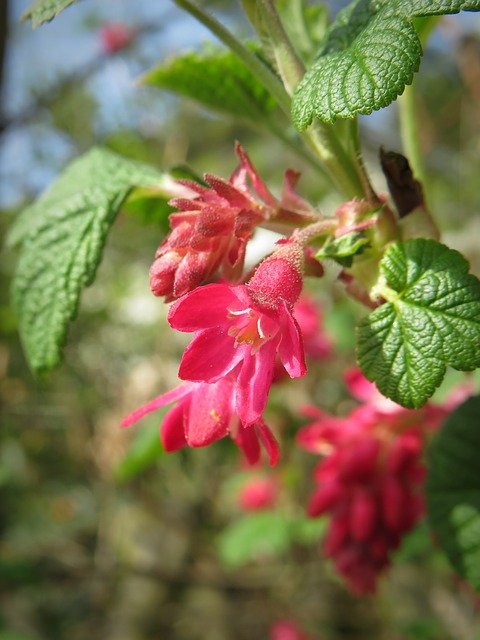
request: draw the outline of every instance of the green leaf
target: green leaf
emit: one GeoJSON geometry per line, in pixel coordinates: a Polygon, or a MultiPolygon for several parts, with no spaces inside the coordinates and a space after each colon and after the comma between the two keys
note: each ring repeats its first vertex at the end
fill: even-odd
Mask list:
{"type": "Polygon", "coordinates": [[[292,537],[292,520],[277,512],[265,511],[246,515],[236,520],[222,532],[218,539],[219,556],[225,565],[235,567],[266,556],[270,557],[284,554],[290,546],[292,537]]]}
{"type": "Polygon", "coordinates": [[[22,20],[26,20],[30,18],[32,23],[32,28],[36,28],[44,23],[52,20],[60,13],[69,6],[78,1],[79,0],[35,0],[22,15],[22,20]]]}
{"type": "Polygon", "coordinates": [[[159,426],[166,411],[157,411],[155,420],[145,424],[139,429],[125,456],[117,466],[114,473],[116,479],[120,482],[126,482],[136,477],[151,467],[160,459],[165,456],[165,451],[161,443],[159,435],[159,426]]]}
{"type": "Polygon", "coordinates": [[[317,253],[315,257],[319,260],[327,258],[333,259],[343,266],[351,266],[353,257],[362,252],[365,246],[369,241],[362,232],[353,232],[337,238],[328,237],[325,243],[317,253]]]}
{"type": "Polygon", "coordinates": [[[227,113],[237,117],[248,118],[258,122],[259,117],[269,115],[276,107],[276,102],[237,56],[228,50],[220,50],[202,54],[192,52],[182,55],[152,69],[141,79],[147,83],[193,99],[211,109],[227,113]]]}
{"type": "Polygon", "coordinates": [[[292,102],[292,121],[299,130],[305,129],[315,117],[325,122],[333,122],[339,118],[351,118],[359,114],[368,114],[391,103],[412,82],[414,73],[418,70],[422,53],[422,47],[412,21],[416,17],[457,13],[462,10],[471,11],[480,11],[480,0],[356,0],[340,12],[328,31],[317,58],[297,87],[292,102]]]}
{"type": "Polygon", "coordinates": [[[357,333],[357,350],[360,367],[368,379],[374,382],[382,393],[405,407],[418,408],[425,403],[442,381],[447,365],[462,371],[472,370],[480,366],[480,281],[474,276],[468,274],[468,263],[461,254],[433,240],[415,239],[390,245],[380,264],[381,282],[377,292],[388,301],[360,322],[357,333]]]}
{"type": "Polygon", "coordinates": [[[123,201],[134,186],[158,185],[161,193],[163,175],[151,167],[137,163],[102,149],[95,149],[71,163],[49,189],[32,205],[22,212],[9,237],[10,243],[22,241],[21,250],[12,288],[13,300],[19,320],[19,331],[30,366],[35,372],[49,371],[61,361],[61,349],[65,340],[68,324],[76,315],[82,288],[92,283],[100,260],[108,231],[123,201]]]}
{"type": "Polygon", "coordinates": [[[480,449],[480,431],[479,426],[480,404],[480,395],[469,399],[451,414],[431,445],[428,454],[428,469],[426,492],[429,522],[442,548],[457,571],[480,592],[480,475],[478,471],[478,456],[480,449]]]}

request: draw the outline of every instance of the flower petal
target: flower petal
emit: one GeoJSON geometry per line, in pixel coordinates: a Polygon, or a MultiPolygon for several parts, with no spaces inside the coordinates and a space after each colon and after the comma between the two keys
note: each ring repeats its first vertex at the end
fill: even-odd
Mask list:
{"type": "Polygon", "coordinates": [[[275,466],[278,462],[280,453],[279,448],[278,442],[273,434],[270,429],[261,418],[256,425],[257,433],[269,457],[269,463],[271,467],[275,466]]]}
{"type": "Polygon", "coordinates": [[[232,414],[232,398],[233,392],[232,383],[228,380],[222,378],[219,382],[212,384],[201,383],[196,386],[191,398],[186,427],[186,440],[189,446],[194,447],[206,446],[228,434],[228,429],[232,414]]]}
{"type": "Polygon", "coordinates": [[[306,373],[305,357],[301,333],[297,323],[290,312],[286,303],[282,301],[283,310],[280,306],[281,322],[281,332],[282,336],[278,348],[279,356],[284,366],[291,378],[303,377],[306,373]]]}
{"type": "Polygon", "coordinates": [[[210,272],[210,255],[205,252],[190,251],[183,258],[176,269],[173,288],[173,294],[177,299],[200,285],[202,281],[206,279],[210,272]]]}
{"type": "Polygon", "coordinates": [[[267,342],[253,355],[249,351],[244,352],[244,360],[237,380],[235,406],[238,414],[242,422],[246,425],[251,424],[259,420],[266,405],[269,391],[272,383],[276,348],[276,340],[271,340],[267,342]]]}
{"type": "Polygon", "coordinates": [[[222,325],[227,323],[228,308],[233,305],[236,309],[238,305],[238,299],[235,295],[234,288],[225,284],[214,283],[209,285],[199,287],[188,293],[171,306],[168,315],[168,320],[171,326],[179,331],[190,332],[222,325]]]}
{"type": "Polygon", "coordinates": [[[233,438],[238,447],[243,451],[247,461],[250,465],[254,465],[258,462],[260,455],[260,447],[254,426],[240,426],[237,435],[233,438]]]}
{"type": "Polygon", "coordinates": [[[235,340],[224,331],[218,328],[212,328],[198,332],[192,341],[185,350],[179,369],[179,378],[186,380],[213,383],[220,379],[233,369],[243,357],[246,347],[235,347],[235,340]]]}
{"type": "Polygon", "coordinates": [[[149,402],[143,405],[125,417],[121,422],[121,427],[126,427],[130,426],[139,420],[144,416],[162,407],[182,398],[191,391],[192,385],[188,383],[180,385],[173,389],[155,398],[149,402]]]}
{"type": "Polygon", "coordinates": [[[187,445],[184,426],[185,417],[185,413],[188,408],[189,399],[187,399],[175,406],[166,414],[163,420],[160,431],[160,437],[165,451],[172,452],[181,449],[187,445]]]}

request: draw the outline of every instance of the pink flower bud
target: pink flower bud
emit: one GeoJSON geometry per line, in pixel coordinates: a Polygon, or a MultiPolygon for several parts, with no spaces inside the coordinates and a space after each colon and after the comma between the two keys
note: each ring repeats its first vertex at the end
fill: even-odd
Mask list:
{"type": "Polygon", "coordinates": [[[270,476],[264,477],[254,477],[249,479],[242,487],[238,496],[238,503],[241,509],[245,511],[255,511],[267,509],[275,504],[277,500],[279,492],[279,487],[277,478],[270,476]]]}
{"type": "Polygon", "coordinates": [[[104,52],[108,55],[114,54],[128,46],[132,41],[134,37],[134,32],[121,23],[108,23],[102,26],[100,34],[101,41],[104,52]]]}
{"type": "Polygon", "coordinates": [[[283,246],[268,257],[261,263],[248,283],[247,286],[253,298],[259,306],[268,309],[277,309],[280,300],[284,300],[292,308],[301,293],[303,282],[303,248],[293,242],[283,246]]]}

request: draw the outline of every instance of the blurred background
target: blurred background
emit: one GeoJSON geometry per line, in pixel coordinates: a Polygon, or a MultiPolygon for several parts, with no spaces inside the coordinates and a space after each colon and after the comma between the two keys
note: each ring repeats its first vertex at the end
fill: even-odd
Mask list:
{"type": "MultiPolygon", "coordinates": [[[[80,314],[70,331],[63,366],[44,380],[36,380],[29,371],[19,343],[8,293],[16,255],[3,249],[0,259],[0,404],[0,640],[154,640],[253,640],[267,638],[274,623],[288,619],[313,640],[473,640],[480,637],[479,601],[455,577],[431,541],[424,523],[408,537],[387,577],[381,579],[377,596],[353,598],[320,555],[319,544],[325,523],[306,519],[303,512],[311,487],[312,456],[293,447],[293,436],[301,423],[298,408],[312,400],[327,411],[343,413],[353,406],[341,381],[344,368],[353,364],[353,326],[364,311],[347,299],[330,274],[311,291],[323,311],[326,334],[335,346],[329,359],[313,364],[308,378],[274,390],[267,417],[281,439],[283,458],[275,472],[245,469],[233,444],[224,440],[208,448],[165,455],[158,441],[159,413],[126,431],[119,428],[120,419],[140,404],[174,386],[184,338],[173,335],[165,321],[166,306],[150,294],[147,271],[165,228],[156,217],[120,215],[110,237],[95,284],[84,293],[80,314]],[[275,506],[260,511],[240,497],[246,480],[273,476],[275,506]]],[[[29,3],[22,0],[3,0],[1,6],[0,219],[1,236],[18,213],[53,180],[70,160],[97,144],[166,170],[179,165],[227,177],[235,166],[233,140],[240,139],[273,192],[278,194],[285,168],[302,170],[299,192],[330,213],[340,203],[308,166],[274,137],[137,82],[143,72],[177,52],[199,48],[212,39],[209,33],[171,3],[146,0],[84,0],[61,14],[56,20],[35,30],[19,19],[29,3]],[[112,33],[119,29],[128,38],[118,46],[112,33]]],[[[431,38],[420,72],[419,97],[422,142],[429,176],[427,198],[450,246],[460,249],[471,260],[473,272],[480,276],[478,173],[480,152],[480,21],[476,13],[444,18],[431,38]]],[[[378,168],[378,147],[400,151],[396,105],[361,121],[368,164],[380,192],[386,188],[378,168]]],[[[241,36],[253,35],[236,1],[203,2],[241,36]]],[[[329,2],[332,15],[346,3],[329,2]]]]}

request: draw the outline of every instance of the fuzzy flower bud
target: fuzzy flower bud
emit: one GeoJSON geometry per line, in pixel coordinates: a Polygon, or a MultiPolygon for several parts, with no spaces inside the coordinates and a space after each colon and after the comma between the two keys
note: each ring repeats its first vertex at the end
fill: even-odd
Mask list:
{"type": "Polygon", "coordinates": [[[159,247],[150,271],[150,284],[154,295],[165,296],[167,301],[173,300],[192,290],[210,277],[219,269],[227,279],[235,281],[239,279],[243,269],[246,247],[256,227],[276,217],[289,220],[312,214],[308,204],[295,194],[293,188],[298,178],[298,174],[287,171],[281,199],[277,200],[264,184],[243,148],[238,143],[235,150],[241,162],[228,181],[213,175],[205,175],[206,187],[191,181],[178,181],[183,187],[188,188],[193,195],[174,199],[169,203],[179,210],[170,216],[171,233],[159,247]]]}

